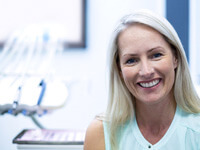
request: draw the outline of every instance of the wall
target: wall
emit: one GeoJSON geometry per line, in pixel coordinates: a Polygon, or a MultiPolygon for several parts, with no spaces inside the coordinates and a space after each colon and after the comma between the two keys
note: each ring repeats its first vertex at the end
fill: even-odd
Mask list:
{"type": "MultiPolygon", "coordinates": [[[[55,65],[57,75],[66,79],[71,84],[70,88],[70,94],[65,107],[62,108],[50,114],[38,118],[45,127],[50,128],[66,129],[69,128],[82,129],[86,129],[88,125],[94,117],[95,115],[104,111],[106,107],[107,101],[106,57],[109,39],[115,25],[119,18],[128,13],[140,8],[147,8],[155,11],[165,16],[165,1],[163,0],[123,0],[88,0],[87,5],[87,45],[86,49],[67,50],[62,56],[57,57],[55,65]]],[[[32,122],[31,119],[22,115],[19,115],[15,117],[10,115],[4,115],[0,117],[0,150],[16,150],[16,145],[12,145],[12,140],[22,129],[29,128],[37,128],[32,122]]]]}
{"type": "Polygon", "coordinates": [[[196,0],[192,0],[194,1],[190,1],[190,67],[193,79],[195,84],[198,85],[198,91],[200,96],[200,75],[199,62],[200,50],[199,52],[200,46],[199,47],[200,32],[200,28],[199,30],[200,22],[200,8],[199,10],[200,5],[200,1],[196,0]]]}

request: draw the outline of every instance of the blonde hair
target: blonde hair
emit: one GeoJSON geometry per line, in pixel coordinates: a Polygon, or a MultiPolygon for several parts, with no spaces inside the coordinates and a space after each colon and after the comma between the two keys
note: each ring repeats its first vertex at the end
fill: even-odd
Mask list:
{"type": "Polygon", "coordinates": [[[176,74],[174,86],[174,95],[177,105],[187,112],[192,113],[200,113],[200,103],[199,98],[194,88],[191,78],[187,61],[183,47],[178,35],[175,30],[169,22],[163,17],[153,13],[148,10],[141,10],[132,14],[125,16],[119,23],[115,31],[114,31],[110,47],[109,62],[109,93],[107,110],[105,115],[108,122],[108,129],[110,137],[110,141],[112,149],[116,150],[118,146],[117,145],[117,132],[120,126],[124,124],[126,121],[134,118],[134,96],[130,94],[127,88],[121,79],[119,72],[118,61],[118,40],[119,34],[131,24],[138,23],[146,25],[156,30],[164,36],[167,41],[172,47],[178,60],[178,66],[176,70],[176,74]]]}

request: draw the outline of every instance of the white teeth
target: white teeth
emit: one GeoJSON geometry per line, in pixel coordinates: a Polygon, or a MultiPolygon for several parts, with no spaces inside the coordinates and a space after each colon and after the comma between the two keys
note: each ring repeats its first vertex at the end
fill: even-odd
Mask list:
{"type": "Polygon", "coordinates": [[[158,78],[157,80],[151,81],[153,82],[145,83],[139,83],[141,86],[147,88],[152,87],[158,84],[159,82],[158,78]]]}

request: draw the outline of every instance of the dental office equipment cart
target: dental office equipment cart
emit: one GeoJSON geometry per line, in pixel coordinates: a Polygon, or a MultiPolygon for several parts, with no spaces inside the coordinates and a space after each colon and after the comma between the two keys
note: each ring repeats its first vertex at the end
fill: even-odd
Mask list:
{"type": "Polygon", "coordinates": [[[62,130],[40,129],[26,129],[21,132],[13,139],[13,143],[17,144],[17,149],[20,150],[83,150],[84,139],[85,137],[85,133],[84,131],[68,130],[62,130]]]}

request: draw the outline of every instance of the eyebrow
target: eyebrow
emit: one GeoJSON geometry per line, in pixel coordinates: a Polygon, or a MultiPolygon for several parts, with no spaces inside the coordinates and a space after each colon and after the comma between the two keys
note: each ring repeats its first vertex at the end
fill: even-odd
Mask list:
{"type": "MultiPolygon", "coordinates": [[[[155,47],[151,49],[148,50],[147,53],[152,53],[150,52],[154,51],[158,49],[162,49],[162,47],[158,46],[156,47],[155,47]]],[[[122,54],[122,56],[128,56],[126,55],[131,56],[139,56],[137,54],[133,53],[128,53],[126,54],[122,54]]]]}
{"type": "Polygon", "coordinates": [[[163,48],[159,46],[154,48],[153,48],[148,51],[148,53],[150,53],[157,50],[158,49],[163,49],[163,48]]]}

